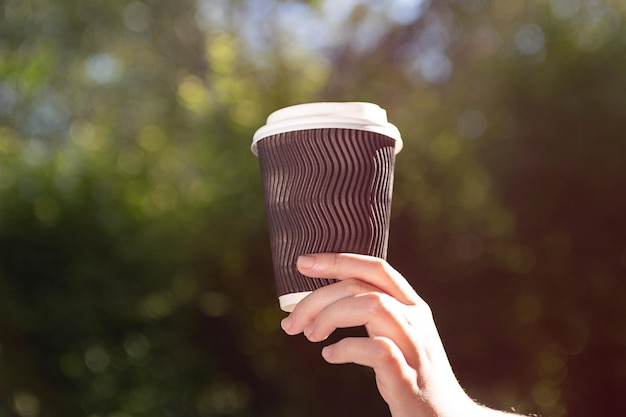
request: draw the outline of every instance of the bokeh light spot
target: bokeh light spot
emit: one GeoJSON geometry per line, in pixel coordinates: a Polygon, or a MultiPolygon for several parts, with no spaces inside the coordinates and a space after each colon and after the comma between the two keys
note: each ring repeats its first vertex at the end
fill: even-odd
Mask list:
{"type": "Polygon", "coordinates": [[[203,293],[199,298],[198,305],[201,311],[206,315],[210,317],[219,317],[223,316],[227,314],[230,308],[230,299],[225,294],[214,291],[203,293]]]}
{"type": "Polygon", "coordinates": [[[179,201],[179,197],[177,188],[170,184],[158,184],[152,191],[151,196],[151,200],[155,207],[162,211],[172,210],[176,208],[179,201]]]}
{"type": "Polygon", "coordinates": [[[172,290],[175,296],[178,298],[179,302],[184,303],[189,301],[193,299],[196,295],[198,291],[198,283],[194,276],[190,274],[181,273],[176,276],[172,284],[172,290]]]}
{"type": "Polygon", "coordinates": [[[443,133],[430,142],[430,152],[436,159],[443,163],[449,162],[460,153],[460,145],[459,138],[455,135],[448,133],[443,133]]]}
{"type": "Polygon", "coordinates": [[[277,325],[284,316],[280,310],[275,308],[273,306],[271,307],[265,308],[258,311],[253,320],[254,325],[254,329],[260,334],[270,335],[276,333],[279,328],[277,325]]]}
{"type": "Polygon", "coordinates": [[[146,386],[147,387],[136,388],[131,390],[124,395],[121,402],[123,410],[131,414],[127,415],[130,417],[140,414],[144,414],[149,412],[153,408],[155,401],[153,390],[146,386]]]}
{"type": "Polygon", "coordinates": [[[117,161],[118,168],[124,173],[128,175],[135,175],[142,171],[143,165],[143,153],[137,150],[133,149],[123,149],[119,153],[117,161]]]}
{"type": "Polygon", "coordinates": [[[178,86],[177,93],[180,103],[186,108],[193,111],[202,111],[207,110],[210,106],[209,95],[201,79],[195,76],[187,76],[181,80],[178,86]]]}
{"type": "Polygon", "coordinates": [[[167,136],[164,130],[158,126],[153,124],[149,124],[141,128],[137,136],[137,141],[141,147],[147,151],[152,152],[156,152],[162,149],[166,145],[167,141],[167,136]]]}
{"type": "Polygon", "coordinates": [[[106,371],[109,366],[111,362],[111,358],[107,350],[100,344],[95,344],[88,348],[85,352],[84,357],[85,363],[88,369],[95,374],[100,374],[106,371]]]}
{"type": "Polygon", "coordinates": [[[533,55],[543,50],[545,41],[544,31],[536,24],[525,24],[518,29],[515,34],[515,44],[517,49],[522,53],[526,55],[533,55]]]}
{"type": "Polygon", "coordinates": [[[528,273],[534,268],[536,260],[535,254],[530,248],[523,246],[516,246],[509,249],[507,252],[505,261],[508,268],[513,272],[520,274],[528,273]]]}
{"type": "Polygon", "coordinates": [[[538,374],[543,378],[552,380],[556,382],[562,382],[566,376],[567,370],[566,364],[567,356],[566,350],[560,346],[555,344],[550,344],[541,351],[538,357],[538,374]]]}
{"type": "Polygon", "coordinates": [[[21,391],[14,394],[13,406],[14,410],[19,416],[24,417],[37,417],[40,413],[40,403],[38,397],[31,392],[27,391],[21,391]]]}
{"type": "Polygon", "coordinates": [[[233,121],[238,124],[242,126],[251,127],[258,126],[261,118],[258,112],[256,104],[250,101],[242,100],[235,105],[231,110],[230,114],[233,121]]]}
{"type": "Polygon", "coordinates": [[[486,0],[454,0],[454,2],[458,4],[464,11],[471,13],[476,13],[481,11],[485,6],[487,2],[486,0]]]}
{"type": "Polygon", "coordinates": [[[52,155],[51,151],[48,144],[41,140],[37,139],[32,139],[27,142],[25,147],[23,148],[22,159],[24,162],[32,167],[40,167],[44,165],[49,162],[52,155]]]}
{"type": "Polygon", "coordinates": [[[85,70],[89,78],[100,84],[109,84],[119,80],[122,74],[122,66],[117,60],[107,53],[101,53],[88,58],[85,64],[85,70]]]}
{"type": "Polygon", "coordinates": [[[423,78],[429,82],[435,84],[441,84],[446,82],[452,75],[452,64],[448,57],[440,52],[434,51],[430,51],[423,54],[419,60],[419,65],[423,78]]]}
{"type": "Polygon", "coordinates": [[[15,184],[16,180],[16,174],[9,166],[0,165],[0,189],[9,189],[15,184]]]}
{"type": "Polygon", "coordinates": [[[458,198],[461,206],[468,209],[473,209],[482,205],[486,198],[491,187],[491,180],[487,172],[477,168],[472,170],[468,170],[467,174],[462,180],[458,198]]]}
{"type": "Polygon", "coordinates": [[[494,14],[499,17],[504,21],[510,21],[523,14],[526,8],[526,3],[521,1],[511,0],[493,0],[493,4],[494,14]]]}
{"type": "Polygon", "coordinates": [[[619,22],[619,18],[607,10],[603,10],[585,18],[576,29],[576,43],[578,47],[586,51],[592,51],[596,50],[608,41],[616,33],[620,26],[619,22]]]}
{"type": "Polygon", "coordinates": [[[16,23],[20,23],[25,20],[32,15],[32,10],[31,3],[29,2],[17,0],[12,0],[4,4],[4,16],[9,22],[16,23]]]}
{"type": "Polygon", "coordinates": [[[212,203],[216,199],[215,191],[215,187],[210,183],[198,179],[194,179],[187,184],[185,186],[181,191],[185,202],[195,207],[206,207],[212,203]]]}
{"type": "Polygon", "coordinates": [[[150,351],[151,346],[147,338],[143,334],[137,333],[138,334],[133,334],[127,337],[124,343],[124,349],[129,358],[134,362],[139,362],[146,358],[150,351]]]}
{"type": "Polygon", "coordinates": [[[71,124],[69,131],[70,140],[76,144],[83,147],[87,150],[93,152],[102,150],[104,146],[104,140],[98,133],[96,126],[89,122],[84,120],[77,120],[71,124]]]}
{"type": "Polygon", "coordinates": [[[550,3],[551,9],[554,16],[561,19],[568,19],[574,16],[579,12],[580,8],[580,0],[551,0],[550,3]]]}
{"type": "Polygon", "coordinates": [[[13,153],[19,150],[21,146],[17,138],[14,130],[8,127],[0,126],[0,153],[9,154],[13,153]]]}
{"type": "Polygon", "coordinates": [[[198,398],[196,404],[198,413],[203,416],[226,415],[233,414],[242,409],[248,404],[250,397],[250,389],[247,385],[241,384],[236,384],[229,382],[216,382],[204,390],[198,398]]]}
{"type": "Polygon", "coordinates": [[[419,36],[418,43],[421,49],[427,51],[434,51],[443,52],[450,43],[450,36],[445,26],[439,23],[430,23],[419,36]]]}
{"type": "Polygon", "coordinates": [[[152,13],[150,8],[145,3],[134,1],[124,8],[123,14],[124,22],[127,28],[136,32],[142,32],[150,28],[152,17],[152,13]]]}
{"type": "Polygon", "coordinates": [[[482,237],[472,234],[464,234],[462,235],[454,236],[449,239],[446,246],[446,251],[449,258],[453,261],[472,261],[478,259],[483,254],[484,248],[482,237]]]}
{"type": "Polygon", "coordinates": [[[67,376],[73,378],[78,378],[83,372],[85,368],[85,363],[82,357],[78,354],[74,352],[69,352],[62,356],[59,362],[59,365],[63,373],[67,376]]]}
{"type": "Polygon", "coordinates": [[[536,321],[540,316],[542,309],[541,303],[537,297],[530,295],[523,295],[518,298],[513,305],[513,310],[515,317],[517,321],[524,324],[528,324],[536,321]]]}
{"type": "Polygon", "coordinates": [[[516,224],[516,220],[515,216],[511,211],[504,209],[498,209],[494,208],[488,219],[487,228],[487,233],[491,236],[503,236],[511,233],[514,231],[516,224]]]}
{"type": "Polygon", "coordinates": [[[175,301],[171,295],[167,293],[154,293],[144,298],[139,304],[139,313],[142,317],[150,319],[160,319],[168,316],[172,314],[176,308],[175,301]]]}
{"type": "Polygon", "coordinates": [[[35,215],[39,221],[45,225],[53,225],[56,221],[59,216],[60,212],[60,208],[56,200],[51,197],[46,196],[39,199],[35,202],[33,209],[35,215]]]}
{"type": "Polygon", "coordinates": [[[430,2],[429,0],[395,0],[386,8],[388,16],[391,20],[399,24],[404,25],[411,23],[421,16],[430,2]]]}
{"type": "Polygon", "coordinates": [[[532,396],[534,401],[539,405],[543,407],[551,407],[557,404],[560,398],[561,394],[561,390],[559,386],[554,382],[550,380],[542,380],[535,384],[532,390],[532,396]]]}
{"type": "Polygon", "coordinates": [[[8,83],[0,83],[0,115],[6,116],[12,113],[13,110],[18,101],[18,97],[17,93],[13,87],[8,83]]]}
{"type": "Polygon", "coordinates": [[[211,42],[208,43],[206,52],[210,67],[215,72],[222,75],[229,74],[233,71],[236,58],[235,40],[228,34],[223,33],[213,38],[211,42]]]}
{"type": "Polygon", "coordinates": [[[483,135],[487,127],[487,118],[482,111],[474,109],[469,109],[462,113],[457,120],[457,127],[460,134],[469,139],[476,139],[483,135]]]}

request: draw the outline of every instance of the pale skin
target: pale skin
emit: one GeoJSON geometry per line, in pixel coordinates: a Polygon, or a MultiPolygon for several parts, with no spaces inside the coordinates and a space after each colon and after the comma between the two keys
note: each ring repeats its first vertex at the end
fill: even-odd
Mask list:
{"type": "Polygon", "coordinates": [[[359,326],[365,326],[369,337],[345,338],[322,349],[322,357],[330,364],[354,363],[372,368],[375,372],[376,381],[379,392],[388,405],[393,417],[515,417],[516,415],[487,408],[478,404],[467,395],[458,382],[451,367],[440,338],[429,306],[418,295],[402,275],[381,259],[364,255],[348,254],[314,254],[300,257],[296,265],[302,274],[315,278],[337,278],[337,283],[318,289],[301,301],[290,315],[281,322],[282,329],[289,335],[303,334],[312,342],[323,342],[335,329],[359,326]]]}

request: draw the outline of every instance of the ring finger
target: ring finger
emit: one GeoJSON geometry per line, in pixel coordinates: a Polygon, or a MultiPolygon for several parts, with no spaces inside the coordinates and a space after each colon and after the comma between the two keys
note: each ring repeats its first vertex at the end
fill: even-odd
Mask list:
{"type": "Polygon", "coordinates": [[[298,303],[293,312],[281,322],[281,326],[286,333],[293,335],[303,332],[305,327],[311,324],[323,309],[341,299],[357,295],[379,291],[376,287],[356,279],[346,279],[318,289],[298,303]]]}

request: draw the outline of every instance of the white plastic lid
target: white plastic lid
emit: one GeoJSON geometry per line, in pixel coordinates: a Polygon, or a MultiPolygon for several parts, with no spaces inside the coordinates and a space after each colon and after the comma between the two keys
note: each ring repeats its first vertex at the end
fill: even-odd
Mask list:
{"type": "Polygon", "coordinates": [[[311,291],[304,291],[306,292],[291,293],[283,295],[279,297],[279,304],[281,309],[286,312],[292,312],[296,305],[303,299],[311,293],[311,291]]]}
{"type": "Polygon", "coordinates": [[[269,136],[290,131],[304,130],[322,128],[335,128],[358,129],[382,134],[396,140],[395,151],[396,155],[402,148],[403,144],[400,133],[396,126],[388,122],[386,111],[376,104],[364,102],[320,102],[295,105],[278,110],[270,114],[265,125],[255,132],[251,148],[253,153],[257,154],[256,145],[258,141],[269,136]]]}

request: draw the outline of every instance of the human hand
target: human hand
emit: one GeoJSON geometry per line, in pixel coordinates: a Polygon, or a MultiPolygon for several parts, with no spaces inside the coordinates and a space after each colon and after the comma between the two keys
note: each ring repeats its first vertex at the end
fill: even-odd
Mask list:
{"type": "Polygon", "coordinates": [[[292,335],[302,333],[312,342],[324,341],[335,329],[365,325],[369,337],[345,338],[334,344],[323,348],[322,355],[326,361],[333,364],[354,363],[374,368],[379,392],[389,406],[393,417],[458,417],[488,415],[478,410],[488,410],[479,406],[467,396],[456,380],[437,331],[430,308],[416,293],[407,281],[385,261],[374,257],[352,254],[315,254],[299,257],[297,264],[299,271],[304,275],[315,278],[336,278],[338,282],[318,289],[301,301],[289,316],[282,321],[281,326],[286,333],[292,335]]]}

